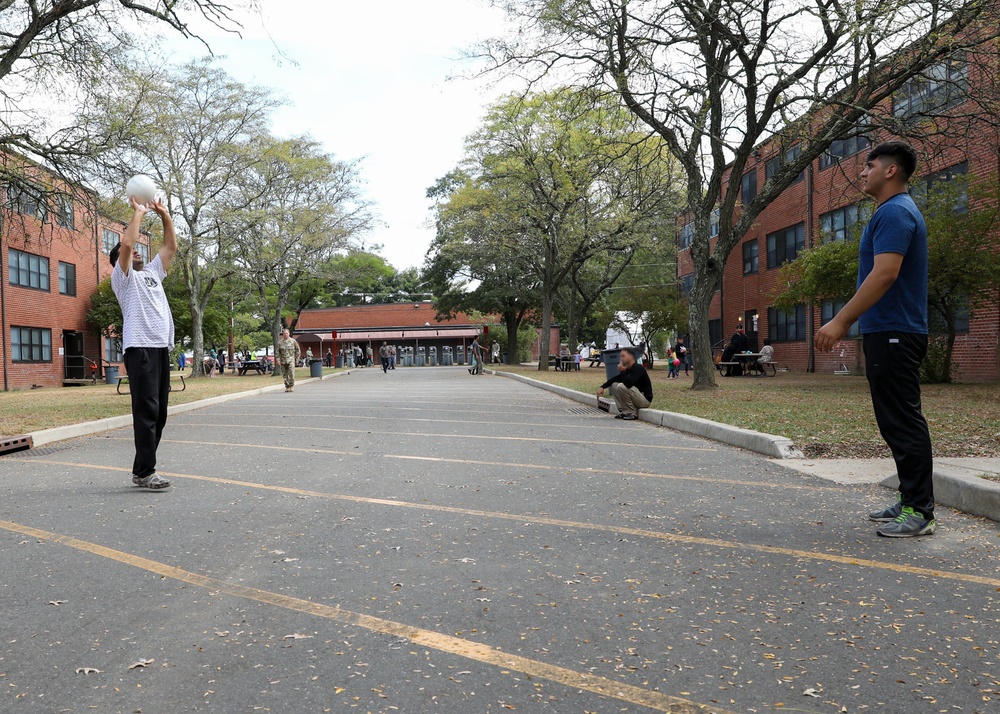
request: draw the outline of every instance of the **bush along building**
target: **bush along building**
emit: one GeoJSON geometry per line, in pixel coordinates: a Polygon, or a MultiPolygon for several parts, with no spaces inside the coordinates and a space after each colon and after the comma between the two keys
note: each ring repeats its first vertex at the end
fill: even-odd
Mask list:
{"type": "MultiPolygon", "coordinates": [[[[970,91],[993,83],[985,67],[967,63],[965,55],[946,60],[910,82],[882,111],[917,138],[910,139],[921,157],[917,172],[911,181],[911,192],[923,209],[930,229],[932,298],[929,308],[932,351],[944,351],[950,331],[953,337],[952,377],[968,382],[1000,379],[1000,293],[995,282],[973,295],[958,294],[962,280],[957,281],[949,294],[934,296],[935,284],[947,280],[948,260],[962,257],[961,252],[935,257],[934,241],[959,224],[984,229],[991,256],[1000,252],[1000,237],[996,220],[1000,158],[1000,135],[995,117],[981,113],[982,99],[972,101],[970,91]],[[948,191],[948,206],[933,198],[948,191]],[[989,211],[983,221],[968,220],[989,211]]],[[[709,332],[713,346],[719,347],[740,325],[745,328],[752,350],[770,339],[778,362],[794,371],[861,373],[863,360],[856,325],[834,353],[814,353],[813,335],[842,308],[853,293],[853,283],[841,295],[829,295],[779,308],[777,298],[795,278],[785,266],[809,249],[840,241],[856,241],[875,206],[861,191],[858,175],[873,143],[897,137],[886,129],[860,130],[858,134],[833,143],[828,152],[809,165],[790,186],[761,213],[756,223],[731,254],[711,306],[709,332]]],[[[749,203],[769,176],[797,155],[808,131],[799,126],[787,128],[759,146],[740,182],[741,203],[749,203]]],[[[678,219],[678,279],[682,293],[691,291],[693,266],[689,250],[695,229],[689,215],[678,219]]],[[[840,252],[845,268],[857,253],[852,248],[840,252]]],[[[979,260],[966,254],[964,259],[978,264],[979,260]]],[[[717,220],[710,232],[718,236],[717,220]]]]}
{"type": "MultiPolygon", "coordinates": [[[[82,384],[100,376],[107,365],[121,365],[120,340],[97,336],[85,320],[91,297],[101,280],[110,276],[109,252],[124,234],[125,224],[100,214],[96,195],[84,189],[67,185],[42,169],[14,156],[0,157],[6,179],[0,192],[0,264],[4,270],[0,289],[0,351],[3,357],[3,386],[4,390],[82,384]]],[[[138,250],[149,258],[149,236],[143,235],[138,250]]]]}

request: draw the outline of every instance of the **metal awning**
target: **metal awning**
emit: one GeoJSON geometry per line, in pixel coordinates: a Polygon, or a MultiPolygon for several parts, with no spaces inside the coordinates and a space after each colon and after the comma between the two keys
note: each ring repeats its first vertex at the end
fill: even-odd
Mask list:
{"type": "MultiPolygon", "coordinates": [[[[390,342],[396,340],[459,340],[463,338],[470,339],[479,334],[479,330],[474,327],[440,327],[436,328],[425,328],[421,330],[349,330],[337,330],[337,342],[383,341],[390,342]]],[[[333,340],[333,334],[329,332],[323,335],[323,340],[333,340]]],[[[319,336],[313,339],[319,340],[319,336]]]]}
{"type": "MultiPolygon", "coordinates": [[[[470,339],[479,335],[481,330],[473,327],[441,327],[439,328],[407,329],[367,331],[359,330],[342,331],[338,330],[336,340],[340,342],[415,340],[470,339]]],[[[301,341],[330,341],[334,339],[332,332],[295,333],[294,337],[301,341]]]]}

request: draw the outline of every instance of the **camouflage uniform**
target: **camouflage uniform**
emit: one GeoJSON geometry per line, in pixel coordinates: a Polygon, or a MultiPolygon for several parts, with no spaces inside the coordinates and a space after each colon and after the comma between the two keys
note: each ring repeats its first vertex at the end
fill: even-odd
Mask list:
{"type": "Polygon", "coordinates": [[[295,377],[294,370],[300,358],[300,348],[297,341],[290,337],[279,340],[277,347],[277,359],[280,365],[284,380],[286,390],[293,389],[295,382],[295,377]]]}

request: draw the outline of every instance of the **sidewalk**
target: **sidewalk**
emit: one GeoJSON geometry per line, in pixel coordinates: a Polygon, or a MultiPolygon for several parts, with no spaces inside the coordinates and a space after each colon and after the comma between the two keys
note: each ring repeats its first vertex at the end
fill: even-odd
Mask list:
{"type": "MultiPolygon", "coordinates": [[[[939,504],[957,509],[970,514],[1000,521],[1000,458],[940,458],[934,461],[934,479],[935,499],[939,504]],[[983,474],[992,478],[982,478],[983,474]]],[[[877,483],[891,489],[898,489],[898,479],[895,473],[895,465],[891,459],[810,459],[789,460],[782,459],[775,462],[787,468],[840,484],[852,485],[877,483]]]]}

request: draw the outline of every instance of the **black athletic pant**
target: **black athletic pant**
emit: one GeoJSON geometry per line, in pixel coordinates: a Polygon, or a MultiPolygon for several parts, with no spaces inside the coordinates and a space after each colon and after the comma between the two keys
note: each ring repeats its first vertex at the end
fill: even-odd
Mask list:
{"type": "Polygon", "coordinates": [[[902,503],[932,519],[934,511],[932,446],[928,426],[921,407],[920,378],[920,366],[926,355],[928,341],[926,335],[901,332],[881,332],[863,335],[867,377],[870,387],[874,411],[880,432],[893,454],[899,478],[902,503]]]}
{"type": "Polygon", "coordinates": [[[138,348],[132,347],[125,352],[123,360],[128,376],[132,404],[134,439],[136,451],[133,468],[133,476],[145,477],[155,473],[157,450],[167,418],[168,396],[170,385],[170,358],[168,348],[138,348]]]}

